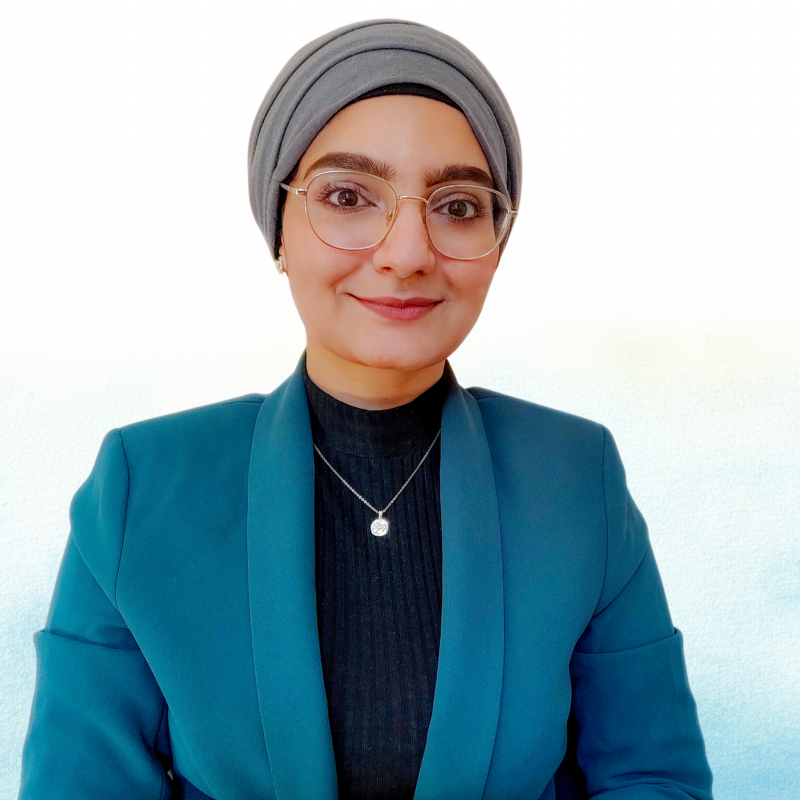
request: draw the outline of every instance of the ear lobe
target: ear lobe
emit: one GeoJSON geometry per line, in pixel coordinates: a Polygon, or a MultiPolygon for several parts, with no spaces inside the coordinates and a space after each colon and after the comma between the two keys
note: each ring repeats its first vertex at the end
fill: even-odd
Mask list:
{"type": "Polygon", "coordinates": [[[279,259],[276,265],[279,274],[288,274],[287,269],[284,241],[283,240],[283,235],[281,232],[280,243],[278,250],[279,259]]]}

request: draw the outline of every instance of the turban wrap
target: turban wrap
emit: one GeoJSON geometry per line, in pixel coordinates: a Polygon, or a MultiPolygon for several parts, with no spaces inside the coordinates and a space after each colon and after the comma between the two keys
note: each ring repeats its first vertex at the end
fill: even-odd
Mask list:
{"type": "Polygon", "coordinates": [[[267,92],[254,121],[248,149],[248,172],[251,205],[256,221],[277,260],[279,243],[280,182],[286,179],[318,133],[337,112],[365,95],[375,94],[382,88],[408,83],[432,90],[430,96],[443,95],[465,115],[487,159],[496,188],[510,197],[515,209],[518,205],[521,177],[521,152],[519,136],[508,102],[486,67],[460,42],[436,30],[417,23],[395,20],[374,20],[352,24],[329,33],[307,44],[288,61],[267,92]]]}

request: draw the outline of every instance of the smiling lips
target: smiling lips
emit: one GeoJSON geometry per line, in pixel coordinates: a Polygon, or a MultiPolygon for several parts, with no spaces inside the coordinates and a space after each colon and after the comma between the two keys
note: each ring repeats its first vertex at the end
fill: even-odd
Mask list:
{"type": "Polygon", "coordinates": [[[405,321],[418,319],[425,315],[441,302],[430,298],[418,297],[403,299],[391,297],[365,298],[354,296],[360,303],[372,311],[384,317],[392,319],[405,321]]]}

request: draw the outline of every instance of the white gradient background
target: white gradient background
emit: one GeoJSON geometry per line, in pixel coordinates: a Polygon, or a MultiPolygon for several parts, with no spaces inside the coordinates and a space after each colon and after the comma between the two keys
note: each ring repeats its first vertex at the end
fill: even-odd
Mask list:
{"type": "Polygon", "coordinates": [[[250,124],[268,84],[288,57],[309,39],[341,24],[386,13],[439,27],[467,43],[492,70],[516,112],[524,147],[525,175],[520,217],[480,322],[452,362],[461,384],[487,386],[601,421],[615,433],[636,499],[648,521],[675,622],[685,633],[688,666],[720,800],[790,800],[800,787],[800,525],[798,431],[800,427],[800,324],[797,311],[800,244],[800,9],[795,2],[434,3],[414,0],[389,8],[366,2],[118,2],[4,3],[0,16],[0,641],[0,798],[14,798],[35,670],[32,632],[42,627],[67,533],[69,498],[89,472],[103,434],[116,425],[253,391],[268,392],[289,373],[303,349],[303,336],[284,279],[277,276],[249,211],[245,156],[250,124]]]}

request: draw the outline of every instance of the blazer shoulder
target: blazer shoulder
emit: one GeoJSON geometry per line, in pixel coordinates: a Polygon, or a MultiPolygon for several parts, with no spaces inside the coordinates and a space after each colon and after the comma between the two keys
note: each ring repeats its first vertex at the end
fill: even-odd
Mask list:
{"type": "Polygon", "coordinates": [[[524,432],[534,436],[590,442],[602,448],[604,439],[609,433],[605,427],[599,423],[579,416],[495,391],[479,387],[471,387],[466,390],[477,400],[484,422],[488,428],[505,430],[515,435],[524,432]]]}
{"type": "Polygon", "coordinates": [[[533,449],[554,458],[552,463],[569,461],[573,467],[590,471],[600,477],[604,486],[605,500],[610,518],[619,515],[621,505],[626,507],[627,489],[625,471],[613,435],[604,425],[588,419],[500,393],[480,388],[469,388],[468,392],[477,400],[488,437],[491,441],[504,443],[506,449],[516,451],[533,449]]]}
{"type": "Polygon", "coordinates": [[[177,448],[178,452],[205,446],[217,440],[230,442],[238,434],[248,437],[252,432],[256,419],[265,398],[263,394],[250,394],[243,396],[135,422],[119,428],[119,433],[129,457],[135,457],[142,448],[177,448]]]}
{"type": "Polygon", "coordinates": [[[215,422],[224,422],[227,418],[251,414],[256,415],[266,396],[262,394],[252,393],[243,396],[224,400],[137,421],[122,426],[118,429],[125,434],[131,434],[152,429],[161,429],[178,428],[186,424],[207,424],[215,422]]]}
{"type": "Polygon", "coordinates": [[[185,497],[187,485],[199,487],[198,494],[208,494],[207,487],[246,470],[256,418],[265,395],[252,394],[115,428],[104,437],[91,474],[75,494],[70,509],[72,535],[84,561],[111,601],[116,605],[116,586],[122,550],[133,509],[134,519],[141,519],[145,510],[151,507],[163,511],[166,497],[185,497]]]}
{"type": "Polygon", "coordinates": [[[590,420],[486,389],[470,388],[469,392],[477,400],[493,454],[504,475],[538,475],[542,488],[545,475],[556,492],[563,493],[568,486],[581,486],[583,500],[591,496],[602,510],[600,517],[605,538],[605,573],[597,606],[598,612],[605,608],[624,587],[644,557],[649,545],[647,525],[628,492],[625,470],[613,436],[605,426],[590,420]]]}

